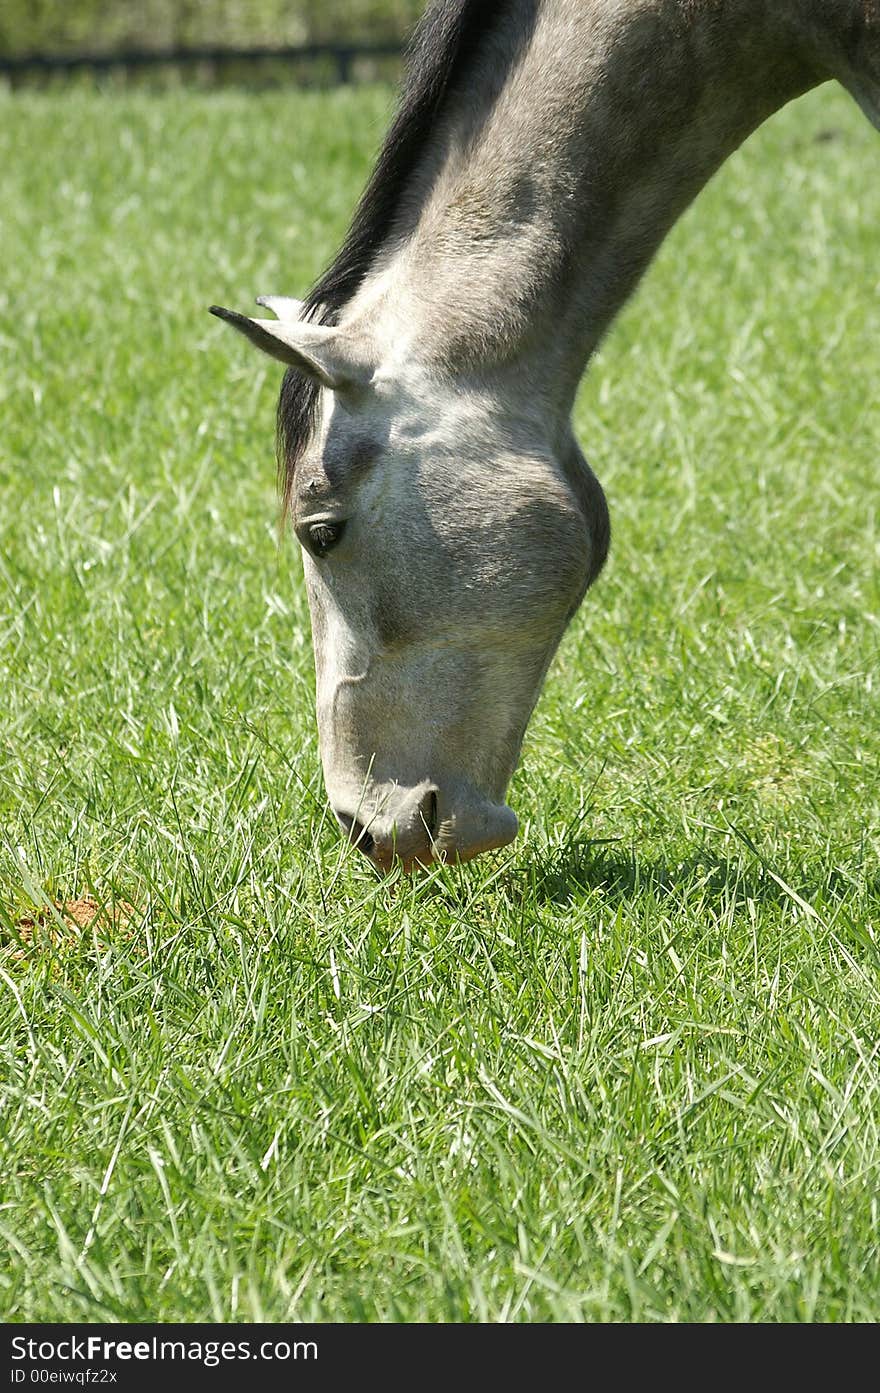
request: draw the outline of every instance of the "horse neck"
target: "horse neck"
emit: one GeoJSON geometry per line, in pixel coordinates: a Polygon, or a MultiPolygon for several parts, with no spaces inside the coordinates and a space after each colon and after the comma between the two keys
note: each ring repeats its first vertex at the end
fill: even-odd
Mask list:
{"type": "MultiPolygon", "coordinates": [[[[830,74],[821,51],[825,38],[809,0],[545,0],[512,0],[459,89],[454,92],[416,169],[388,245],[352,305],[353,314],[367,313],[375,331],[402,360],[414,354],[435,365],[528,383],[544,409],[555,406],[567,417],[576,387],[589,356],[673,223],[725,158],[772,112],[830,74]]],[[[839,0],[843,10],[864,0],[839,0]]]]}

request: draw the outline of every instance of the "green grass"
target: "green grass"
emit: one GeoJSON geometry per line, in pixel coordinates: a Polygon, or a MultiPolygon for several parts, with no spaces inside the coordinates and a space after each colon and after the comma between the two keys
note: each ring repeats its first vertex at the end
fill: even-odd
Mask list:
{"type": "Polygon", "coordinates": [[[510,850],[421,882],[378,882],[363,859],[344,853],[324,807],[314,731],[311,644],[295,545],[276,546],[272,421],[279,376],[205,314],[213,300],[245,307],[254,292],[301,293],[336,247],[388,117],[390,93],[359,90],[320,95],[22,96],[0,102],[3,276],[0,303],[0,1310],[5,1319],[855,1320],[878,1316],[879,1007],[878,456],[880,140],[843,95],[829,88],[785,111],[729,163],[678,228],[600,354],[578,400],[578,429],[613,508],[613,555],[555,661],[512,792],[523,834],[510,850]],[[44,907],[88,894],[136,907],[131,921],[76,932],[44,907]],[[43,906],[46,927],[24,934],[19,925],[43,906]]]}

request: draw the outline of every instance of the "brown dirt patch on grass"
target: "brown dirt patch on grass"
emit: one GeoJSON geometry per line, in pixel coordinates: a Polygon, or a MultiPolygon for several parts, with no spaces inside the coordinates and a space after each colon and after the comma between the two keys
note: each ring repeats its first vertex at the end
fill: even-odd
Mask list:
{"type": "Polygon", "coordinates": [[[13,946],[13,957],[26,957],[30,950],[48,941],[55,948],[70,947],[80,943],[84,934],[88,934],[90,943],[95,938],[100,948],[105,948],[113,937],[119,937],[119,932],[128,937],[127,926],[136,913],[135,907],[122,899],[100,903],[92,894],[85,894],[73,900],[58,902],[54,905],[55,914],[48,907],[20,917],[13,922],[22,944],[13,946]]]}

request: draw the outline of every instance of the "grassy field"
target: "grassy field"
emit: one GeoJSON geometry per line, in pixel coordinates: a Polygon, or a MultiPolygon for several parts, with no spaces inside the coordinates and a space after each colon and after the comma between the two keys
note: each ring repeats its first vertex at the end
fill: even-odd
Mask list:
{"type": "Polygon", "coordinates": [[[3,276],[0,298],[0,1314],[6,1319],[852,1320],[877,1318],[880,1091],[878,564],[880,140],[842,93],[827,88],[784,112],[734,157],[676,231],[600,355],[578,401],[579,433],[613,508],[613,555],[555,661],[512,792],[523,833],[505,853],[415,883],[377,881],[364,859],[344,852],[324,807],[314,731],[311,644],[296,546],[277,546],[272,427],[280,369],[250,352],[204,312],[212,301],[245,307],[255,292],[301,293],[336,247],[388,117],[387,90],[301,95],[21,96],[0,101],[3,276]]]}

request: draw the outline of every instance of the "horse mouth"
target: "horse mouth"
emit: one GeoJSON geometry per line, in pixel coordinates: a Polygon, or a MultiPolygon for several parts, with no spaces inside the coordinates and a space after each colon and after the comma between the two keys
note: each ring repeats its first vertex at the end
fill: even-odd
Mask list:
{"type": "MultiPolygon", "coordinates": [[[[505,809],[510,818],[505,820],[507,825],[481,840],[462,847],[450,842],[443,844],[442,829],[437,840],[432,840],[431,845],[409,856],[393,851],[385,851],[375,848],[368,854],[373,863],[382,874],[388,875],[396,868],[400,868],[404,875],[411,876],[425,873],[439,865],[463,865],[481,856],[509,845],[516,837],[518,830],[517,820],[511,809],[505,809]]],[[[358,849],[365,849],[362,839],[358,849]]]]}
{"type": "Polygon", "coordinates": [[[512,842],[518,832],[518,821],[514,812],[503,800],[497,801],[473,788],[460,785],[445,796],[441,787],[427,780],[406,791],[394,810],[385,811],[381,804],[373,811],[372,800],[361,798],[356,812],[347,812],[337,806],[334,811],[347,843],[367,857],[377,870],[386,875],[398,868],[406,875],[420,873],[442,864],[463,864],[512,842]]]}

